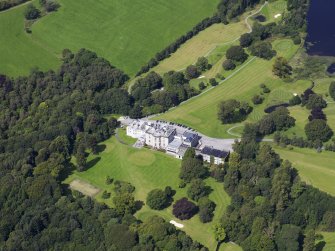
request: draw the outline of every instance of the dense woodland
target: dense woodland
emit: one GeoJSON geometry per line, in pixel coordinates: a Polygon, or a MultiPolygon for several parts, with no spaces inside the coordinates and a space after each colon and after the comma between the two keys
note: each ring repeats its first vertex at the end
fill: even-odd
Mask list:
{"type": "Polygon", "coordinates": [[[49,249],[70,250],[164,250],[204,250],[201,245],[193,241],[181,231],[177,231],[172,225],[156,218],[142,224],[131,215],[138,209],[132,194],[124,183],[114,183],[118,195],[114,197],[115,208],[109,208],[77,193],[73,196],[61,182],[74,167],[70,161],[71,155],[76,155],[79,169],[85,167],[86,151],[99,151],[95,144],[112,136],[117,125],[116,119],[105,119],[103,115],[107,113],[129,113],[133,108],[133,99],[121,88],[128,78],[123,72],[110,65],[106,60],[97,57],[95,53],[81,49],[76,55],[66,50],[63,58],[64,62],[59,71],[42,72],[35,70],[27,77],[12,79],[2,75],[0,79],[0,147],[0,202],[1,208],[0,231],[0,250],[45,250],[49,249]]]}

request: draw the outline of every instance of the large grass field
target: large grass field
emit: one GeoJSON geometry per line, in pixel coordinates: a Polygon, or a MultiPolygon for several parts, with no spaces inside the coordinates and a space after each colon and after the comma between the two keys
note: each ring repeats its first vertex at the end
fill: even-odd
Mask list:
{"type": "MultiPolygon", "coordinates": [[[[287,95],[288,91],[292,91],[291,95],[298,90],[302,91],[304,87],[310,85],[310,81],[300,81],[296,83],[285,83],[272,75],[272,66],[274,59],[269,61],[253,57],[249,57],[247,61],[228,76],[221,84],[201,95],[187,101],[175,108],[157,117],[157,118],[180,123],[187,125],[207,135],[214,137],[232,137],[226,131],[235,124],[223,125],[217,118],[217,107],[220,101],[235,98],[239,100],[247,101],[251,104],[251,98],[256,94],[260,93],[259,85],[265,83],[271,90],[278,89],[284,90],[277,95],[287,95]]],[[[296,53],[298,46],[294,45],[292,41],[287,39],[278,39],[273,42],[273,46],[277,51],[278,55],[290,58],[296,53]]],[[[262,106],[255,108],[253,112],[249,117],[249,121],[253,122],[264,115],[262,106]]]]}
{"type": "Polygon", "coordinates": [[[307,183],[312,185],[334,196],[335,196],[335,167],[334,163],[335,157],[335,153],[326,151],[319,153],[312,149],[303,149],[294,147],[294,149],[290,150],[287,148],[283,148],[276,146],[274,146],[275,151],[280,155],[282,159],[286,159],[290,161],[293,165],[299,172],[300,177],[307,183]]]}
{"type": "MultiPolygon", "coordinates": [[[[102,200],[101,195],[104,190],[112,192],[112,185],[105,185],[106,176],[111,176],[114,180],[120,180],[129,182],[136,187],[135,194],[135,198],[144,202],[149,191],[156,188],[164,188],[169,185],[177,192],[173,199],[176,200],[186,195],[187,188],[178,189],[179,181],[180,160],[174,158],[169,156],[164,153],[147,149],[136,149],[118,142],[116,138],[112,138],[102,143],[104,149],[99,155],[90,155],[88,159],[88,170],[80,173],[76,172],[69,176],[65,182],[69,183],[75,179],[78,179],[89,183],[102,190],[95,198],[111,206],[113,205],[112,199],[102,200]]],[[[160,211],[152,210],[145,205],[135,214],[139,219],[144,220],[153,215],[159,215],[169,221],[173,219],[184,224],[183,230],[194,239],[209,247],[210,250],[215,250],[216,244],[213,234],[213,226],[220,218],[224,212],[226,207],[230,204],[230,199],[224,190],[222,183],[218,183],[213,178],[208,178],[205,182],[214,190],[209,196],[217,205],[213,222],[205,224],[201,223],[197,215],[187,221],[181,221],[175,218],[172,214],[172,206],[164,210],[160,211]]],[[[132,143],[122,130],[119,133],[120,138],[125,142],[132,143]]],[[[236,245],[226,244],[227,250],[238,250],[236,245]]]]}
{"type": "Polygon", "coordinates": [[[62,7],[56,12],[45,16],[32,25],[32,35],[24,33],[24,20],[23,13],[25,6],[20,7],[0,14],[0,59],[0,72],[12,75],[27,74],[32,67],[37,66],[42,69],[56,68],[59,63],[58,57],[65,47],[75,51],[81,48],[86,48],[92,50],[129,74],[134,75],[139,68],[158,52],[189,30],[197,23],[204,18],[213,15],[219,0],[172,0],[168,1],[160,0],[153,1],[147,0],[124,1],[120,0],[79,0],[75,1],[65,0],[58,0],[62,7]]]}

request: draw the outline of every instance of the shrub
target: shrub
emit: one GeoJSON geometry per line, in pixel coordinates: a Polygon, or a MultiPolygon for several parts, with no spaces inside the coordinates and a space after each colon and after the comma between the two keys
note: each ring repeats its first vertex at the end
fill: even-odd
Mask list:
{"type": "Polygon", "coordinates": [[[113,182],[113,177],[112,179],[109,175],[108,177],[107,175],[105,183],[108,185],[112,184],[113,182]]]}
{"type": "Polygon", "coordinates": [[[183,198],[179,200],[173,205],[173,215],[179,219],[182,220],[186,220],[192,218],[198,211],[198,207],[193,203],[189,201],[188,200],[187,198],[183,198]]]}
{"type": "Polygon", "coordinates": [[[240,42],[240,46],[245,47],[243,48],[249,47],[252,43],[253,42],[253,38],[251,34],[249,33],[245,33],[244,35],[243,33],[239,40],[240,42]]]}
{"type": "Polygon", "coordinates": [[[293,37],[292,40],[295,45],[300,45],[301,43],[301,39],[299,35],[297,35],[293,37]]]}
{"type": "Polygon", "coordinates": [[[281,78],[285,78],[289,77],[292,73],[292,68],[288,63],[288,62],[285,58],[281,57],[277,57],[275,61],[273,66],[273,70],[272,70],[274,74],[275,75],[281,78]]]}
{"type": "Polygon", "coordinates": [[[146,203],[151,209],[160,210],[164,209],[167,206],[168,202],[168,197],[165,191],[164,191],[160,189],[155,189],[151,191],[148,194],[146,201],[146,203]]]}
{"type": "Polygon", "coordinates": [[[192,180],[189,187],[187,191],[187,194],[189,198],[195,201],[198,201],[200,198],[205,196],[208,195],[209,191],[209,187],[206,186],[203,180],[199,179],[196,179],[192,180]]]}
{"type": "Polygon", "coordinates": [[[196,67],[197,67],[199,71],[203,72],[211,68],[210,67],[210,66],[208,62],[208,59],[204,57],[199,57],[196,63],[196,67]]]}
{"type": "Polygon", "coordinates": [[[192,79],[197,78],[200,76],[200,73],[197,67],[193,65],[191,65],[187,67],[185,71],[185,74],[188,79],[192,79]]]}
{"type": "Polygon", "coordinates": [[[292,106],[298,105],[301,104],[301,99],[298,95],[293,97],[289,100],[289,105],[292,106]]]}
{"type": "Polygon", "coordinates": [[[236,66],[232,60],[228,59],[224,61],[222,65],[224,69],[224,70],[228,71],[232,70],[236,68],[236,66]]]}
{"type": "Polygon", "coordinates": [[[209,200],[208,197],[204,197],[200,198],[198,203],[199,209],[199,215],[200,221],[203,223],[211,222],[214,216],[214,212],[216,205],[213,201],[209,200]]]}
{"type": "Polygon", "coordinates": [[[49,0],[45,2],[44,7],[47,12],[49,12],[56,11],[60,6],[57,2],[49,0]]]}
{"type": "Polygon", "coordinates": [[[32,20],[36,19],[40,17],[40,10],[37,9],[33,4],[29,4],[25,10],[24,15],[27,20],[32,20]]]}
{"type": "Polygon", "coordinates": [[[218,117],[221,122],[226,124],[229,123],[233,123],[243,121],[246,117],[252,110],[252,106],[251,108],[248,103],[242,102],[242,103],[236,100],[233,99],[225,101],[222,101],[219,105],[218,117]]]}
{"type": "Polygon", "coordinates": [[[272,49],[272,46],[270,42],[262,41],[260,41],[255,43],[251,46],[250,47],[250,51],[253,56],[256,56],[265,59],[269,60],[276,55],[276,51],[272,49]]]}
{"type": "Polygon", "coordinates": [[[102,195],[103,200],[104,199],[106,199],[110,198],[111,194],[112,193],[110,193],[105,190],[102,195]]]}
{"type": "Polygon", "coordinates": [[[211,78],[209,81],[209,82],[211,85],[212,86],[217,86],[218,84],[218,83],[215,78],[211,78]]]}
{"type": "Polygon", "coordinates": [[[311,121],[305,126],[305,132],[307,136],[308,139],[313,141],[318,140],[322,140],[320,141],[325,142],[327,141],[332,137],[333,133],[333,132],[329,126],[327,124],[325,120],[320,119],[316,119],[311,121]]]}
{"type": "Polygon", "coordinates": [[[313,94],[309,95],[306,105],[306,108],[309,109],[313,109],[318,108],[322,109],[326,107],[327,106],[327,102],[323,99],[321,95],[316,94],[313,94]]]}
{"type": "Polygon", "coordinates": [[[198,86],[199,88],[199,90],[204,90],[206,88],[206,84],[205,86],[204,82],[200,82],[198,86]]]}
{"type": "Polygon", "coordinates": [[[233,46],[229,48],[226,53],[226,58],[236,62],[242,63],[248,58],[248,54],[246,54],[245,50],[240,46],[233,46]]]}
{"type": "Polygon", "coordinates": [[[311,112],[311,113],[308,118],[310,122],[311,121],[317,119],[327,120],[326,116],[322,110],[321,108],[313,108],[311,112]]]}
{"type": "Polygon", "coordinates": [[[255,105],[262,104],[264,100],[264,97],[263,97],[259,95],[255,95],[252,99],[252,101],[255,105]]]}

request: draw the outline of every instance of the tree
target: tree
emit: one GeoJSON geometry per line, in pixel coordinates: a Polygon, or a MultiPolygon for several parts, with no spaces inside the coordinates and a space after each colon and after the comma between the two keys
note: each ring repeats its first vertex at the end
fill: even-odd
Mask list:
{"type": "Polygon", "coordinates": [[[206,223],[212,221],[212,220],[214,216],[214,212],[216,205],[213,201],[209,200],[208,197],[203,197],[198,200],[199,211],[199,217],[201,222],[206,223]]]}
{"type": "Polygon", "coordinates": [[[56,11],[60,6],[57,2],[51,0],[47,0],[44,5],[45,10],[48,12],[56,11]]]}
{"type": "Polygon", "coordinates": [[[215,78],[210,78],[209,81],[210,85],[213,86],[213,87],[218,85],[218,83],[215,78]]]}
{"type": "Polygon", "coordinates": [[[309,109],[313,109],[318,108],[322,109],[326,107],[327,107],[327,102],[323,99],[321,95],[316,94],[313,94],[309,95],[306,105],[306,108],[309,109]]]}
{"type": "Polygon", "coordinates": [[[252,110],[252,108],[246,103],[241,103],[237,100],[231,99],[232,100],[222,101],[219,105],[218,117],[221,122],[225,124],[232,123],[244,120],[247,114],[248,115],[252,110]]]}
{"type": "Polygon", "coordinates": [[[253,36],[249,33],[245,33],[244,35],[243,33],[239,40],[240,42],[240,46],[242,46],[244,48],[248,47],[252,44],[253,40],[253,36]]]}
{"type": "Polygon", "coordinates": [[[311,116],[310,114],[308,118],[309,120],[310,121],[317,119],[327,120],[326,116],[322,110],[321,108],[313,108],[311,112],[311,116]]]}
{"type": "Polygon", "coordinates": [[[185,182],[189,182],[193,179],[198,178],[204,178],[207,174],[208,171],[207,170],[204,166],[202,161],[196,158],[184,158],[182,162],[182,164],[180,174],[180,178],[184,180],[185,182]]]}
{"type": "Polygon", "coordinates": [[[303,247],[303,251],[314,251],[316,250],[315,243],[316,238],[315,237],[315,231],[311,229],[312,230],[308,230],[304,239],[303,247]]]}
{"type": "Polygon", "coordinates": [[[277,236],[276,241],[278,247],[278,251],[294,251],[299,250],[300,245],[299,241],[301,237],[301,229],[298,227],[293,225],[285,224],[281,229],[277,236]]]}
{"type": "Polygon", "coordinates": [[[325,142],[327,141],[332,137],[333,133],[333,132],[329,126],[327,124],[325,120],[319,119],[315,119],[306,124],[305,128],[305,132],[308,139],[313,141],[318,140],[322,140],[320,141],[325,142]]]}
{"type": "Polygon", "coordinates": [[[289,101],[289,105],[292,106],[298,105],[301,104],[301,98],[297,95],[293,96],[289,101]]]}
{"type": "Polygon", "coordinates": [[[31,20],[36,19],[40,17],[40,12],[33,4],[29,4],[25,10],[24,15],[27,20],[31,20]]]}
{"type": "Polygon", "coordinates": [[[285,78],[289,77],[292,73],[292,68],[288,63],[288,62],[285,58],[281,57],[277,57],[273,65],[273,70],[272,70],[274,74],[275,75],[281,78],[285,78]]]}
{"type": "Polygon", "coordinates": [[[331,232],[335,231],[335,211],[327,211],[324,215],[322,221],[323,230],[326,231],[331,232]]]}
{"type": "Polygon", "coordinates": [[[222,65],[224,69],[224,70],[228,71],[233,70],[237,67],[236,66],[232,60],[228,59],[224,61],[222,65]]]}
{"type": "Polygon", "coordinates": [[[248,54],[246,54],[245,50],[240,46],[233,46],[229,48],[226,53],[226,58],[231,60],[235,62],[242,63],[248,58],[248,54]]]}
{"type": "Polygon", "coordinates": [[[168,197],[164,190],[159,189],[155,189],[151,191],[150,191],[147,196],[146,203],[149,207],[156,210],[160,210],[164,209],[167,205],[168,201],[168,197]]]}
{"type": "Polygon", "coordinates": [[[136,210],[136,205],[134,197],[131,193],[118,193],[120,194],[116,194],[113,198],[113,203],[115,206],[116,211],[121,215],[129,214],[133,214],[136,210]]]}
{"type": "Polygon", "coordinates": [[[191,65],[187,67],[185,71],[185,74],[188,79],[192,79],[197,78],[200,76],[200,72],[196,66],[192,65],[191,65]]]}
{"type": "Polygon", "coordinates": [[[83,171],[85,170],[86,162],[86,156],[85,149],[81,148],[80,147],[77,151],[76,155],[75,155],[77,166],[78,171],[83,171]]]}
{"type": "Polygon", "coordinates": [[[197,67],[199,71],[203,72],[209,69],[210,67],[209,62],[208,64],[208,59],[204,57],[199,57],[196,63],[196,67],[197,67]]]}
{"type": "Polygon", "coordinates": [[[214,233],[216,241],[220,242],[219,243],[223,242],[226,238],[226,234],[223,224],[219,223],[217,223],[214,227],[214,233]]]}
{"type": "Polygon", "coordinates": [[[186,220],[192,218],[198,211],[198,209],[196,205],[188,200],[187,198],[183,198],[179,200],[173,205],[173,215],[179,219],[182,220],[186,220]]]}
{"type": "Polygon", "coordinates": [[[253,95],[252,101],[255,105],[262,104],[264,100],[264,97],[263,97],[259,95],[255,95],[254,97],[253,95]]]}
{"type": "Polygon", "coordinates": [[[251,44],[250,48],[249,48],[252,55],[255,56],[265,59],[269,60],[276,55],[276,51],[272,49],[272,46],[270,42],[264,41],[257,41],[259,42],[255,42],[252,46],[251,44]]]}
{"type": "Polygon", "coordinates": [[[203,180],[199,179],[193,179],[190,183],[190,185],[187,191],[187,194],[189,198],[195,201],[198,201],[200,198],[205,196],[208,195],[209,191],[209,187],[206,186],[203,180]]]}
{"type": "Polygon", "coordinates": [[[331,83],[329,87],[329,94],[335,101],[335,81],[331,82],[331,83]]]}
{"type": "Polygon", "coordinates": [[[204,90],[206,87],[204,83],[205,82],[200,82],[199,85],[199,90],[204,90]]]}

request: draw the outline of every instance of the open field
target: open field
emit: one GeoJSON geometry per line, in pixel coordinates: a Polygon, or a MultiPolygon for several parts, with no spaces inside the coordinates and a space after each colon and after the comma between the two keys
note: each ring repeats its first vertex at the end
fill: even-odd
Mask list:
{"type": "Polygon", "coordinates": [[[0,73],[4,73],[13,76],[24,75],[28,74],[31,68],[37,66],[42,70],[56,69],[60,64],[57,54],[52,52],[46,47],[39,44],[35,41],[31,39],[29,35],[24,30],[24,21],[23,12],[27,5],[22,5],[0,13],[0,62],[0,73]]]}
{"type": "MultiPolygon", "coordinates": [[[[274,59],[267,61],[262,59],[249,57],[246,63],[245,63],[230,74],[236,74],[214,88],[202,94],[159,116],[157,118],[184,124],[189,126],[211,137],[229,137],[226,131],[235,124],[222,125],[217,118],[217,106],[221,100],[234,98],[251,103],[251,98],[256,94],[260,94],[259,84],[264,83],[271,89],[277,88],[286,89],[299,89],[302,83],[285,83],[272,75],[272,66],[274,59]]],[[[282,39],[273,41],[273,47],[277,50],[278,55],[290,58],[296,53],[298,46],[294,45],[291,40],[285,39],[282,39]]],[[[250,121],[254,121],[258,119],[264,114],[263,109],[257,107],[249,117],[250,121]]]]}
{"type": "Polygon", "coordinates": [[[61,7],[57,12],[45,16],[33,24],[31,35],[26,34],[23,29],[24,25],[23,11],[25,6],[0,14],[0,25],[1,41],[0,55],[2,59],[0,65],[0,71],[12,75],[26,74],[32,67],[37,66],[43,69],[56,68],[59,63],[57,59],[63,49],[68,48],[75,51],[81,48],[86,48],[92,50],[129,74],[134,75],[139,68],[158,52],[189,30],[197,23],[204,18],[213,15],[219,0],[208,1],[204,0],[172,0],[168,2],[162,0],[152,1],[148,0],[138,1],[110,1],[81,0],[77,1],[59,0],[61,7]],[[21,62],[22,58],[26,60],[21,62]]]}
{"type": "MultiPolygon", "coordinates": [[[[323,247],[322,251],[331,251],[335,250],[335,233],[325,232],[321,232],[319,233],[323,236],[323,240],[319,241],[321,242],[325,242],[325,246],[323,247]]],[[[317,250],[319,250],[318,248],[317,250]]]]}
{"type": "MultiPolygon", "coordinates": [[[[112,199],[102,200],[101,195],[104,190],[111,192],[113,197],[112,185],[106,185],[105,180],[108,175],[115,180],[120,180],[129,182],[136,187],[135,194],[135,198],[145,202],[148,192],[155,188],[164,188],[169,185],[176,191],[175,200],[186,196],[187,187],[182,189],[178,188],[179,180],[180,160],[176,159],[161,152],[145,149],[136,149],[118,142],[116,138],[112,138],[102,143],[104,149],[99,155],[90,155],[88,159],[88,170],[83,172],[75,172],[64,182],[69,184],[75,180],[81,180],[89,183],[101,190],[94,198],[113,207],[112,199]]],[[[213,226],[220,218],[224,212],[225,208],[230,204],[230,199],[224,190],[222,183],[217,183],[213,178],[209,178],[205,181],[213,190],[209,197],[217,204],[213,223],[202,224],[197,215],[187,221],[181,221],[175,218],[172,214],[172,206],[162,211],[155,211],[144,205],[141,210],[136,213],[137,217],[142,220],[153,215],[159,215],[169,221],[173,219],[178,222],[184,224],[183,230],[194,239],[209,247],[210,250],[215,250],[216,244],[212,230],[213,226]]],[[[122,133],[120,138],[124,139],[122,133]]]]}
{"type": "Polygon", "coordinates": [[[280,155],[282,159],[286,159],[290,161],[293,165],[299,172],[300,177],[307,183],[313,185],[313,186],[334,196],[335,196],[335,188],[334,184],[335,176],[335,153],[333,152],[323,151],[322,153],[318,153],[312,149],[303,149],[294,147],[294,149],[290,150],[287,148],[283,148],[276,146],[274,146],[275,151],[280,155]]]}

